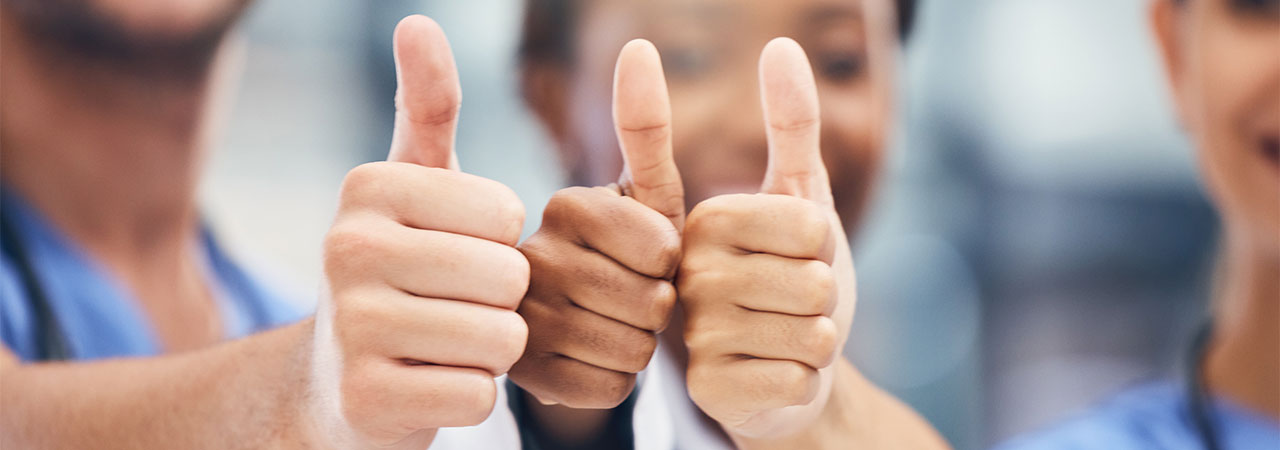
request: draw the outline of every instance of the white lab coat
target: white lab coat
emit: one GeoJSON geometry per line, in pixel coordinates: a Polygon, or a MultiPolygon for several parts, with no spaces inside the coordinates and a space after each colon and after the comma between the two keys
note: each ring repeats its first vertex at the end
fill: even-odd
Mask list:
{"type": "MultiPolygon", "coordinates": [[[[688,399],[683,386],[683,377],[669,353],[660,345],[646,371],[641,372],[637,381],[638,396],[634,407],[633,422],[636,450],[731,450],[732,446],[725,442],[716,431],[707,429],[696,406],[688,399]]],[[[520,437],[514,417],[509,408],[503,384],[506,376],[497,379],[499,385],[497,401],[493,412],[485,422],[473,427],[440,429],[431,448],[433,450],[520,450],[520,437]]]]}

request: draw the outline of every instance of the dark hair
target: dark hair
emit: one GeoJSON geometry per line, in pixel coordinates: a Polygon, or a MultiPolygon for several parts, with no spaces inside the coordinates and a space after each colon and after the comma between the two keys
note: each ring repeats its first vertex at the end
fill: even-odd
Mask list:
{"type": "MultiPolygon", "coordinates": [[[[547,63],[561,65],[572,63],[574,32],[579,10],[577,0],[527,0],[525,4],[524,21],[518,52],[518,58],[522,66],[533,63],[547,63]]],[[[906,42],[913,25],[917,0],[894,0],[897,12],[899,38],[902,42],[906,42]]]]}

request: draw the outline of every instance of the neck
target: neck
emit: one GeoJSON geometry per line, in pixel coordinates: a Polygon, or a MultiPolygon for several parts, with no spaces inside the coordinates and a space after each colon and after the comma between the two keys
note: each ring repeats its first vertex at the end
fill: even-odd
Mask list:
{"type": "Polygon", "coordinates": [[[216,341],[221,335],[220,321],[203,271],[196,203],[199,170],[208,135],[207,114],[211,83],[214,55],[187,54],[180,62],[162,58],[122,61],[74,52],[25,29],[9,14],[0,14],[0,52],[5,56],[0,68],[0,147],[0,172],[7,190],[12,188],[73,242],[128,288],[147,314],[160,342],[169,350],[195,348],[216,341]]]}
{"type": "Polygon", "coordinates": [[[0,68],[0,94],[4,99],[0,113],[0,145],[4,146],[0,167],[6,187],[16,191],[73,240],[99,256],[138,257],[189,239],[197,228],[195,201],[200,161],[206,137],[203,119],[213,58],[195,70],[188,66],[169,70],[161,64],[138,67],[123,67],[119,64],[66,51],[49,40],[33,35],[7,13],[0,31],[0,49],[6,58],[0,68]]]}
{"type": "Polygon", "coordinates": [[[1229,233],[1227,247],[1215,302],[1214,332],[1205,367],[1208,385],[1212,393],[1280,422],[1280,255],[1262,245],[1253,245],[1240,237],[1246,233],[1229,233]]]}

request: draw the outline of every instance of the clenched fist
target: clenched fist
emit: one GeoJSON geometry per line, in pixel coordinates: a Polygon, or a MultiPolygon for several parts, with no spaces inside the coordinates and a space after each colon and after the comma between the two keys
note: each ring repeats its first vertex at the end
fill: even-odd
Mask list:
{"type": "Polygon", "coordinates": [[[832,390],[836,366],[832,364],[839,355],[851,323],[856,298],[853,267],[846,238],[833,205],[831,190],[819,147],[819,108],[814,78],[803,50],[790,39],[776,39],[766,46],[760,58],[760,78],[769,149],[768,168],[759,194],[720,195],[699,203],[688,215],[677,293],[686,318],[684,337],[690,355],[686,386],[693,401],[735,437],[764,438],[790,435],[812,424],[822,412],[832,390]]]}
{"type": "Polygon", "coordinates": [[[671,280],[680,261],[680,229],[684,216],[683,187],[672,157],[669,101],[659,56],[652,44],[639,40],[628,43],[620,53],[615,73],[614,121],[625,164],[618,186],[564,189],[554,195],[545,211],[541,228],[519,247],[532,265],[531,289],[518,310],[530,326],[529,344],[521,360],[511,369],[510,379],[540,400],[576,408],[612,408],[622,402],[634,388],[636,373],[645,368],[657,347],[657,333],[666,327],[677,296],[671,280]]]}
{"type": "Polygon", "coordinates": [[[452,146],[461,93],[448,42],[439,26],[424,16],[411,16],[400,23],[394,36],[398,79],[396,126],[389,161],[364,165],[351,171],[343,183],[338,215],[325,240],[324,266],[329,295],[317,314],[313,384],[318,426],[334,433],[337,446],[422,449],[431,443],[437,428],[476,425],[492,411],[497,393],[494,378],[506,372],[524,350],[527,334],[526,324],[515,311],[529,284],[529,263],[515,247],[525,218],[522,205],[512,191],[499,183],[459,172],[452,146]]]}

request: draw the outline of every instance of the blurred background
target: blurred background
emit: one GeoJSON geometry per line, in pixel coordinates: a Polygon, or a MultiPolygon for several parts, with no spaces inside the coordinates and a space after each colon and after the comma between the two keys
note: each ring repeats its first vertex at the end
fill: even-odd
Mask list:
{"type": "MultiPolygon", "coordinates": [[[[1146,0],[922,0],[902,66],[896,136],[867,222],[854,243],[859,282],[858,313],[846,353],[877,383],[909,402],[931,420],[958,449],[982,448],[1063,418],[1128,385],[1175,373],[1193,330],[1203,318],[1214,249],[1215,219],[1198,185],[1188,145],[1177,126],[1145,21],[1146,0]]],[[[514,54],[520,23],[520,0],[428,1],[259,0],[242,27],[248,43],[242,79],[202,192],[207,215],[235,253],[291,289],[299,302],[313,303],[320,280],[320,241],[331,220],[342,175],[356,164],[384,157],[390,138],[394,81],[390,42],[393,25],[406,14],[424,12],[441,23],[452,42],[465,94],[457,146],[463,169],[513,187],[528,207],[526,234],[537,228],[542,206],[564,180],[549,140],[518,99],[514,54]]]]}

